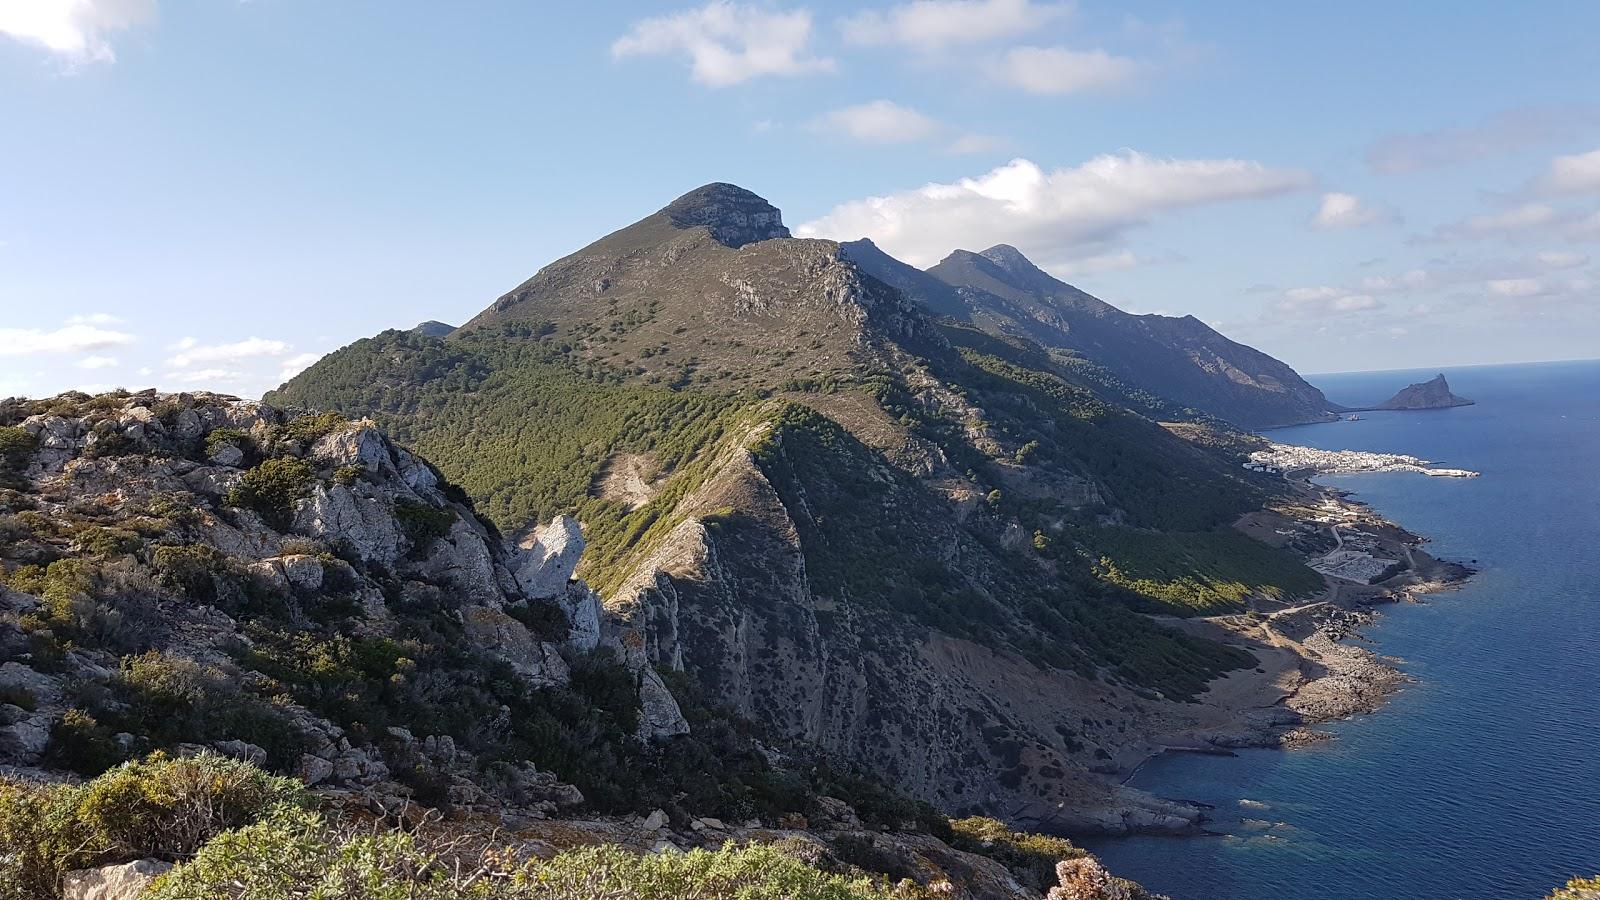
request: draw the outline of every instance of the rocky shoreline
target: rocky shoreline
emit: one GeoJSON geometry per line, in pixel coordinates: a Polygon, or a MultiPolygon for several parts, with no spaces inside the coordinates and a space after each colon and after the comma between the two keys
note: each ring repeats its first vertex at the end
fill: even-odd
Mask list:
{"type": "Polygon", "coordinates": [[[1360,584],[1329,576],[1329,588],[1316,598],[1289,604],[1258,596],[1248,613],[1168,621],[1182,630],[1247,647],[1263,662],[1255,670],[1230,674],[1214,681],[1200,711],[1149,741],[1132,743],[1117,757],[1111,774],[1128,796],[1130,814],[1148,809],[1153,798],[1179,805],[1180,825],[1168,817],[1127,833],[1203,835],[1210,811],[1201,804],[1155,797],[1126,784],[1151,759],[1172,752],[1230,755],[1243,748],[1301,749],[1333,740],[1335,735],[1316,726],[1374,712],[1413,679],[1401,670],[1400,662],[1361,645],[1372,642],[1362,632],[1380,618],[1379,605],[1400,602],[1421,602],[1418,597],[1458,587],[1475,573],[1469,566],[1435,558],[1420,549],[1426,540],[1379,516],[1343,492],[1294,477],[1295,503],[1245,517],[1238,527],[1251,534],[1292,532],[1290,525],[1324,527],[1331,516],[1341,520],[1335,528],[1365,536],[1377,550],[1404,560],[1404,569],[1375,584],[1360,584]]]}

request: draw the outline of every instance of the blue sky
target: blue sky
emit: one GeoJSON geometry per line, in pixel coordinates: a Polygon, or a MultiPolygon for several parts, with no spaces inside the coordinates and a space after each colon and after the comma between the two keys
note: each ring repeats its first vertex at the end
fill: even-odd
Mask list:
{"type": "Polygon", "coordinates": [[[73,387],[203,388],[255,396],[316,356],[370,333],[431,318],[460,323],[546,263],[710,180],[733,181],[768,197],[800,233],[845,239],[867,236],[911,262],[930,265],[951,249],[1011,242],[1066,279],[1133,312],[1192,313],[1307,372],[1593,357],[1600,339],[1600,83],[1593,65],[1600,6],[1592,3],[1047,3],[1024,0],[926,0],[897,3],[433,3],[381,0],[0,0],[0,394],[42,395],[73,387]]]}

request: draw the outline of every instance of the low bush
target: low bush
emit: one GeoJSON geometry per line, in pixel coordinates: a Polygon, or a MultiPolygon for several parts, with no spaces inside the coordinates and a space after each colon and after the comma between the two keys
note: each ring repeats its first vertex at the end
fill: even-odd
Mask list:
{"type": "Polygon", "coordinates": [[[457,518],[454,511],[403,498],[396,501],[394,508],[395,519],[411,545],[413,554],[421,555],[427,551],[436,540],[447,535],[457,518]]]}
{"type": "Polygon", "coordinates": [[[0,426],[0,480],[13,480],[27,465],[38,445],[35,436],[19,426],[0,426]]]}
{"type": "Polygon", "coordinates": [[[68,709],[53,727],[45,753],[45,761],[50,765],[85,775],[96,775],[121,761],[123,757],[110,729],[102,725],[89,713],[76,709],[68,709]]]}
{"type": "Polygon", "coordinates": [[[294,504],[308,492],[315,475],[309,463],[296,457],[274,457],[247,471],[229,493],[225,501],[228,505],[255,511],[269,524],[281,530],[288,525],[293,513],[294,504]]]}
{"type": "Polygon", "coordinates": [[[313,415],[304,415],[291,420],[280,427],[276,434],[280,439],[302,442],[308,446],[325,436],[344,427],[349,421],[346,417],[336,412],[331,411],[313,415]]]}
{"type": "Polygon", "coordinates": [[[160,877],[143,896],[147,900],[281,900],[311,896],[326,900],[368,900],[372,898],[518,900],[658,900],[695,897],[699,900],[920,900],[934,896],[909,882],[894,885],[867,876],[826,873],[803,860],[797,848],[771,844],[753,844],[679,853],[634,853],[611,845],[570,850],[550,859],[514,864],[493,848],[396,832],[342,829],[307,811],[285,811],[267,820],[217,837],[191,860],[160,877]]]}
{"type": "Polygon", "coordinates": [[[210,546],[196,545],[162,545],[155,548],[152,557],[158,580],[162,585],[191,599],[202,602],[214,602],[217,593],[214,576],[227,570],[227,557],[210,546]]]}
{"type": "Polygon", "coordinates": [[[251,765],[212,754],[174,760],[160,755],[124,765],[82,785],[43,785],[0,780],[0,900],[52,900],[61,896],[61,877],[67,871],[149,857],[177,860],[192,854],[220,832],[243,827],[283,810],[306,807],[310,800],[295,780],[268,775],[251,765]]]}
{"type": "Polygon", "coordinates": [[[959,849],[990,857],[1010,869],[1023,884],[1042,892],[1057,884],[1056,867],[1058,861],[1083,857],[1086,853],[1065,839],[1038,834],[1013,831],[1005,823],[991,818],[975,816],[951,821],[951,845],[959,849]]]}

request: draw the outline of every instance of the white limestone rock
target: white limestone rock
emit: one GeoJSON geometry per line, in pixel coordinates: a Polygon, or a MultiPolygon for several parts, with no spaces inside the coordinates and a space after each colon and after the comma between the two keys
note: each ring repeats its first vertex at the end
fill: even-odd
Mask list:
{"type": "Polygon", "coordinates": [[[563,597],[584,550],[585,544],[579,523],[570,516],[562,515],[527,535],[519,542],[513,556],[511,568],[524,594],[533,599],[553,599],[563,597]]]}
{"type": "Polygon", "coordinates": [[[63,878],[62,893],[63,900],[134,900],[161,874],[172,868],[173,864],[155,859],[141,859],[129,863],[67,872],[63,878]]]}

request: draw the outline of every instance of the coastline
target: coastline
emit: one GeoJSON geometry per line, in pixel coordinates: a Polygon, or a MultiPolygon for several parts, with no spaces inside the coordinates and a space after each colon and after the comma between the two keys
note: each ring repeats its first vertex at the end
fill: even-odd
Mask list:
{"type": "MultiPolygon", "coordinates": [[[[1165,619],[1169,625],[1193,634],[1234,643],[1253,652],[1262,665],[1212,680],[1197,709],[1172,716],[1171,727],[1127,746],[1106,770],[1133,807],[1147,806],[1151,799],[1187,806],[1191,812],[1187,826],[1129,830],[1128,834],[1207,835],[1208,806],[1176,798],[1158,797],[1126,785],[1147,762],[1170,752],[1228,755],[1245,748],[1297,750],[1335,739],[1333,734],[1316,726],[1375,712],[1413,679],[1402,670],[1402,661],[1382,655],[1362,630],[1381,619],[1381,607],[1455,589],[1470,580],[1476,570],[1465,564],[1439,559],[1422,549],[1428,540],[1383,517],[1346,491],[1313,482],[1315,475],[1347,473],[1344,469],[1301,468],[1284,474],[1293,495],[1291,502],[1244,516],[1235,527],[1263,540],[1304,538],[1308,528],[1333,532],[1335,549],[1319,556],[1307,554],[1307,562],[1324,574],[1329,587],[1315,597],[1287,603],[1263,596],[1252,598],[1249,612],[1207,617],[1165,619]],[[1340,551],[1346,541],[1359,542],[1371,553],[1390,555],[1404,566],[1368,583],[1338,577],[1317,563],[1340,551]]],[[[1406,466],[1362,471],[1407,471],[1436,474],[1406,466]]]]}

